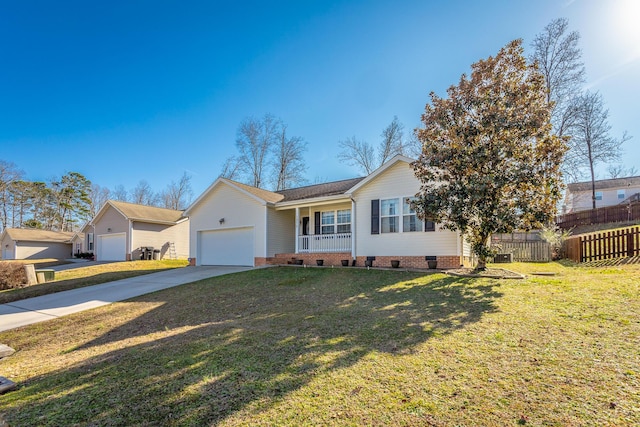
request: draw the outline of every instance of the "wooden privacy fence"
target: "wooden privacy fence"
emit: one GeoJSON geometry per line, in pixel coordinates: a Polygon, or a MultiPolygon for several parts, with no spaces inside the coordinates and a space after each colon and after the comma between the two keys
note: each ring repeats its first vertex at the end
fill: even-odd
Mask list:
{"type": "Polygon", "coordinates": [[[566,240],[564,244],[565,251],[568,258],[576,262],[585,262],[624,257],[640,256],[640,227],[636,226],[618,230],[590,234],[571,237],[566,240]]]}
{"type": "Polygon", "coordinates": [[[550,244],[544,241],[503,241],[492,242],[492,245],[499,246],[499,253],[512,254],[512,260],[522,262],[547,262],[552,260],[552,252],[550,244]]]}
{"type": "Polygon", "coordinates": [[[574,227],[584,225],[599,224],[631,221],[640,220],[640,201],[629,201],[631,202],[622,204],[575,212],[558,216],[555,223],[562,229],[570,229],[574,227]]]}

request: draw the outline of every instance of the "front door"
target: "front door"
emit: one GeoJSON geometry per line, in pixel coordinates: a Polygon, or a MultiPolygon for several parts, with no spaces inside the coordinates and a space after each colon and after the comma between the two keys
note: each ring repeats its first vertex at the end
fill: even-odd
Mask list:
{"type": "Polygon", "coordinates": [[[303,217],[302,218],[302,235],[308,235],[309,233],[309,217],[307,216],[303,217]]]}

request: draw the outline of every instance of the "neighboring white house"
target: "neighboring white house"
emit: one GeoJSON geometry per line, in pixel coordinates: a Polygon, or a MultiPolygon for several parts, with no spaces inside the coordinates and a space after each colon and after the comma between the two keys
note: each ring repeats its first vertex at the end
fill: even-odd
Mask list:
{"type": "MultiPolygon", "coordinates": [[[[626,202],[631,198],[638,198],[640,191],[640,176],[618,178],[599,180],[595,180],[595,190],[596,208],[615,205],[626,202]]],[[[562,213],[568,213],[591,209],[593,208],[592,199],[592,185],[591,181],[568,184],[565,196],[565,203],[562,213]]]]}
{"type": "Polygon", "coordinates": [[[469,260],[469,251],[458,233],[442,229],[432,222],[422,223],[408,204],[421,187],[410,165],[412,160],[403,156],[396,156],[367,177],[333,182],[276,192],[267,191],[222,178],[218,179],[183,213],[190,218],[190,256],[193,265],[248,265],[283,264],[295,258],[314,265],[321,258],[325,265],[341,265],[342,259],[363,266],[368,257],[374,257],[373,266],[389,266],[391,260],[399,260],[405,267],[427,267],[426,257],[437,257],[438,268],[458,267],[469,260]]]}
{"type": "Polygon", "coordinates": [[[72,255],[72,245],[71,241],[75,233],[71,232],[60,232],[36,229],[6,228],[0,237],[0,242],[2,249],[2,259],[7,260],[30,259],[43,259],[47,258],[62,259],[70,258],[72,255]]]}
{"type": "Polygon", "coordinates": [[[189,220],[184,216],[182,211],[109,200],[105,204],[91,221],[81,230],[84,235],[83,247],[85,252],[94,252],[97,261],[120,261],[141,259],[147,252],[148,247],[152,255],[154,250],[159,258],[187,258],[189,251],[189,220]]]}

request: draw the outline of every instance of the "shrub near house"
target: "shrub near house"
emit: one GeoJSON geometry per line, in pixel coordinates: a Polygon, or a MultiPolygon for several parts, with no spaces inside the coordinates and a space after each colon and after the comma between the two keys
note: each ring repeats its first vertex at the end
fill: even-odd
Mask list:
{"type": "Polygon", "coordinates": [[[14,262],[0,262],[0,290],[4,290],[23,287],[27,284],[27,280],[23,264],[14,262]]]}

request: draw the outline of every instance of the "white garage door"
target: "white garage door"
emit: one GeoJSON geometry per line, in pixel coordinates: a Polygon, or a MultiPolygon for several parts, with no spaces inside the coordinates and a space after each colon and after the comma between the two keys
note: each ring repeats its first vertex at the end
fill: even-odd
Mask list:
{"type": "Polygon", "coordinates": [[[103,235],[98,236],[98,242],[97,261],[122,261],[126,260],[126,238],[124,233],[121,234],[103,235]]]}
{"type": "Polygon", "coordinates": [[[244,228],[224,230],[206,231],[199,233],[199,264],[204,265],[223,265],[254,266],[254,229],[250,227],[244,228]]]}

